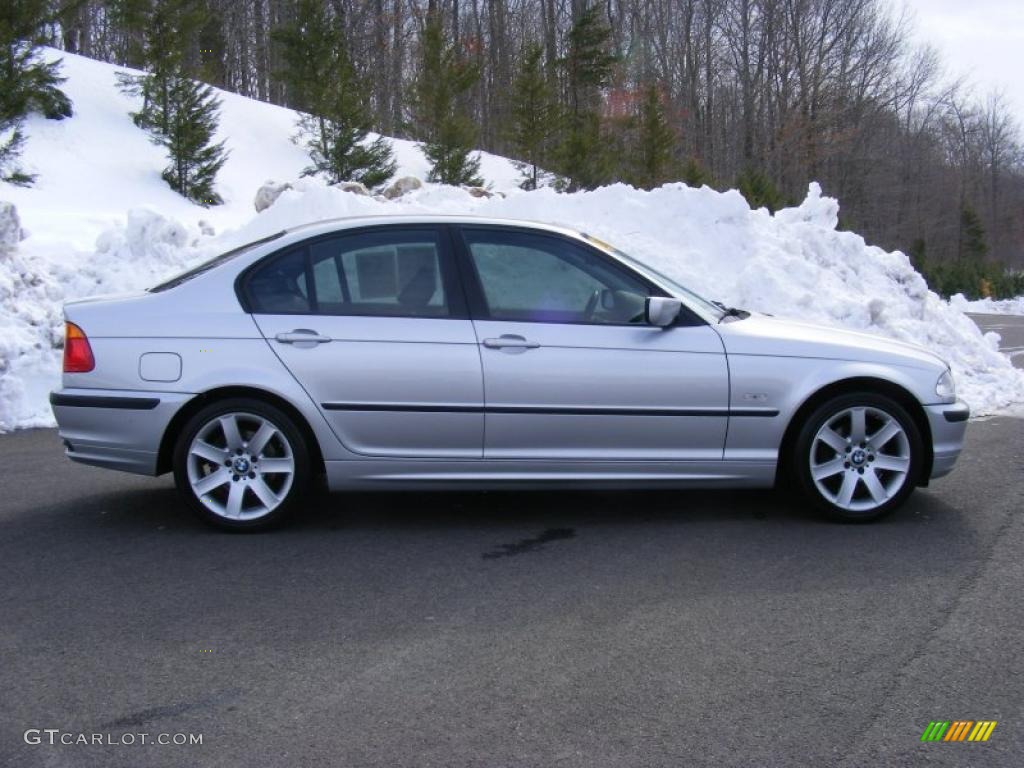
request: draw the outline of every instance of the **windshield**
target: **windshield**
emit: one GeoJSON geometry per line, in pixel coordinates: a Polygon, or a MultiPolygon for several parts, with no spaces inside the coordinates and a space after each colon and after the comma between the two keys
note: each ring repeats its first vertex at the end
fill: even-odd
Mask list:
{"type": "Polygon", "coordinates": [[[276,239],[284,235],[284,230],[221,254],[186,271],[182,272],[159,284],[148,289],[151,294],[171,289],[188,281],[195,277],[231,260],[257,246],[276,239]]]}
{"type": "Polygon", "coordinates": [[[692,307],[716,319],[722,319],[724,312],[724,307],[708,300],[661,272],[627,254],[616,247],[586,233],[580,233],[587,241],[612,254],[638,271],[651,277],[682,297],[692,307]]]}

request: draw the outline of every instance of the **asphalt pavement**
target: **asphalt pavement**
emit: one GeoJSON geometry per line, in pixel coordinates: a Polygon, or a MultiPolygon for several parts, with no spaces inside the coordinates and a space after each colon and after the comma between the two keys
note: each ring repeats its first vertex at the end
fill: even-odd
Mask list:
{"type": "Polygon", "coordinates": [[[1016,315],[1009,315],[973,314],[969,316],[984,330],[996,332],[1001,336],[1000,349],[1010,356],[1016,367],[1024,368],[1024,316],[1016,315]]]}
{"type": "Polygon", "coordinates": [[[1024,763],[1024,504],[1024,421],[998,417],[972,423],[959,467],[879,524],[832,525],[780,494],[765,492],[470,493],[333,495],[316,498],[295,525],[273,533],[238,536],[208,530],[185,511],[168,478],[141,478],[71,464],[52,430],[26,431],[0,437],[0,766],[303,766],[588,766],[1018,766],[1024,763]],[[995,720],[998,724],[986,743],[921,743],[921,733],[934,720],[995,720]],[[141,744],[149,740],[201,735],[202,744],[141,744]]]}

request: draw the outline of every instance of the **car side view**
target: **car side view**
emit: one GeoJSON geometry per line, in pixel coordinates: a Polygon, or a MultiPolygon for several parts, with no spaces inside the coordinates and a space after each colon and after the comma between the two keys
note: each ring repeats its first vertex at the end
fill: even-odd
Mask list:
{"type": "Polygon", "coordinates": [[[950,472],[959,455],[969,412],[957,398],[948,364],[921,347],[863,334],[778,319],[712,303],[596,238],[561,227],[478,217],[407,216],[329,221],[282,232],[222,255],[142,293],[67,303],[63,381],[50,398],[69,459],[150,476],[171,472],[185,500],[204,520],[232,531],[267,527],[289,516],[318,477],[332,490],[579,487],[768,487],[787,479],[820,510],[841,521],[871,521],[899,506],[915,488],[950,472]]]}

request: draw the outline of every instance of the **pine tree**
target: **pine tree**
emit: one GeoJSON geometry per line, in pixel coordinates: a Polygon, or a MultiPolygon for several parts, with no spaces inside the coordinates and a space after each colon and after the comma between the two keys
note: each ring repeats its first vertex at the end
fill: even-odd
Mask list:
{"type": "Polygon", "coordinates": [[[530,190],[537,189],[541,164],[546,160],[551,138],[559,126],[559,112],[550,79],[544,71],[543,62],[544,51],[538,44],[529,44],[524,54],[522,67],[513,84],[509,138],[514,151],[521,160],[517,163],[524,177],[520,187],[530,190]]]}
{"type": "Polygon", "coordinates": [[[564,137],[559,153],[559,170],[567,179],[567,190],[572,191],[582,188],[591,189],[607,181],[610,174],[611,159],[603,144],[601,132],[600,104],[601,92],[610,82],[613,69],[618,60],[611,50],[611,31],[601,18],[600,5],[593,5],[583,11],[568,33],[568,51],[561,63],[567,82],[569,100],[564,137]]]}
{"type": "Polygon", "coordinates": [[[713,187],[714,181],[703,165],[696,158],[691,156],[687,160],[682,171],[682,181],[688,186],[698,188],[705,185],[713,187]]]}
{"type": "Polygon", "coordinates": [[[161,177],[179,194],[205,207],[220,204],[222,200],[214,189],[215,178],[227,158],[223,143],[212,143],[218,121],[217,113],[220,105],[211,87],[188,78],[176,77],[169,80],[169,111],[166,116],[167,132],[154,133],[153,142],[167,149],[170,162],[161,177]]]}
{"type": "Polygon", "coordinates": [[[44,62],[38,47],[39,30],[52,19],[47,3],[40,0],[8,0],[0,8],[0,180],[16,184],[30,184],[35,177],[17,168],[17,161],[25,141],[22,125],[25,117],[32,112],[39,112],[49,119],[62,119],[72,115],[72,103],[59,87],[64,79],[59,75],[60,61],[44,62]]]}
{"type": "Polygon", "coordinates": [[[478,134],[476,125],[465,109],[463,96],[478,81],[479,73],[477,68],[459,60],[452,46],[446,42],[440,20],[436,12],[428,16],[421,42],[422,50],[421,70],[414,86],[414,113],[416,120],[416,129],[423,137],[423,150],[431,165],[428,180],[453,185],[483,185],[479,176],[480,158],[471,156],[478,134]]]}
{"type": "Polygon", "coordinates": [[[167,134],[170,129],[170,116],[174,108],[170,102],[173,81],[178,78],[195,75],[185,65],[185,47],[188,40],[198,34],[206,19],[204,7],[198,0],[136,0],[130,3],[122,1],[126,13],[131,12],[133,23],[142,27],[141,38],[134,53],[146,75],[121,75],[120,80],[122,89],[142,98],[141,108],[131,114],[135,124],[155,134],[167,134]]]}
{"type": "Polygon", "coordinates": [[[738,176],[736,183],[736,187],[754,210],[765,206],[772,214],[784,206],[784,198],[775,185],[766,173],[748,167],[738,176]]]}
{"type": "Polygon", "coordinates": [[[980,261],[985,258],[989,250],[986,240],[984,228],[978,215],[971,206],[965,205],[961,212],[960,241],[957,254],[961,258],[966,257],[970,259],[980,261]]]}
{"type": "Polygon", "coordinates": [[[141,108],[132,114],[133,122],[150,133],[152,142],[167,149],[169,163],[161,176],[174,190],[196,203],[207,207],[223,202],[214,189],[216,175],[226,160],[227,155],[222,142],[214,144],[220,104],[211,87],[193,80],[186,65],[185,46],[202,27],[206,18],[205,6],[198,0],[159,0],[151,5],[132,4],[132,11],[145,26],[140,55],[145,63],[146,75],[122,75],[121,87],[128,92],[142,97],[141,108]]]}
{"type": "Polygon", "coordinates": [[[636,186],[646,189],[657,187],[669,180],[673,176],[674,154],[676,138],[668,123],[658,88],[652,84],[645,89],[638,116],[638,132],[633,161],[633,179],[636,186]]]}
{"type": "Polygon", "coordinates": [[[106,6],[110,15],[110,27],[117,32],[116,50],[118,62],[125,66],[140,69],[147,64],[146,45],[146,33],[153,10],[152,6],[153,0],[107,0],[106,6]]]}
{"type": "Polygon", "coordinates": [[[325,6],[316,0],[299,0],[294,21],[274,31],[274,39],[278,43],[283,63],[280,75],[286,86],[290,102],[305,114],[299,121],[300,135],[304,137],[313,164],[303,171],[303,175],[322,174],[332,183],[343,181],[358,181],[369,187],[380,186],[393,176],[396,166],[389,143],[382,136],[367,142],[371,121],[368,100],[368,90],[353,66],[339,25],[327,13],[325,6]]]}

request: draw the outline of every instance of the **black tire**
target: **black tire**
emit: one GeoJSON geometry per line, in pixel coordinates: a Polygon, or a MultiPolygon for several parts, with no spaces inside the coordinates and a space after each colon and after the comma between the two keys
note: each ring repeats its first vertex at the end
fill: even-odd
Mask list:
{"type": "Polygon", "coordinates": [[[914,420],[903,406],[889,396],[873,393],[851,393],[834,397],[814,409],[801,426],[788,460],[795,487],[805,499],[831,519],[844,522],[870,522],[885,516],[904,503],[917,485],[923,468],[924,446],[921,434],[914,420]],[[814,444],[816,435],[829,422],[841,428],[843,423],[832,420],[850,408],[868,408],[869,418],[877,422],[878,412],[883,412],[897,421],[906,438],[905,444],[898,435],[895,439],[903,451],[909,452],[909,466],[898,488],[882,503],[878,504],[861,478],[867,472],[896,488],[900,473],[883,470],[874,473],[871,463],[857,464],[876,460],[875,453],[882,454],[882,447],[892,451],[893,441],[880,446],[867,445],[874,450],[856,454],[857,445],[852,445],[848,435],[843,438],[852,446],[850,454],[845,449],[823,459],[820,454],[821,449],[830,450],[822,443],[814,444]],[[838,460],[843,468],[839,473],[822,482],[840,486],[833,492],[836,499],[840,498],[842,485],[850,473],[856,491],[851,504],[874,505],[866,508],[852,509],[839,505],[825,495],[812,476],[812,461],[821,463],[838,460]],[[812,458],[812,447],[817,454],[812,458]]]}
{"type": "MultiPolygon", "coordinates": [[[[176,485],[189,507],[203,521],[220,529],[238,532],[264,530],[277,525],[295,512],[309,488],[311,477],[310,452],[302,433],[291,417],[275,406],[255,398],[229,398],[212,403],[201,409],[188,420],[177,437],[173,455],[173,472],[176,485]],[[236,475],[238,465],[225,466],[194,456],[190,457],[189,451],[196,437],[215,420],[235,413],[239,433],[244,441],[252,438],[261,418],[277,430],[265,448],[266,455],[240,457],[251,462],[251,473],[236,475]],[[260,457],[265,461],[291,458],[293,465],[289,483],[286,474],[259,474],[258,478],[273,492],[279,501],[271,509],[254,491],[260,457]],[[207,493],[205,500],[198,495],[190,478],[190,465],[195,477],[200,479],[213,474],[214,466],[227,472],[231,480],[207,493]],[[231,519],[225,515],[233,485],[240,482],[243,519],[231,519]],[[243,508],[247,499],[249,507],[243,508]]],[[[224,451],[227,460],[234,461],[236,451],[227,450],[226,431],[221,430],[219,435],[223,440],[219,442],[216,427],[212,427],[211,444],[224,451]]]]}

